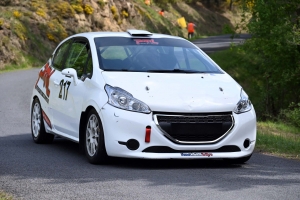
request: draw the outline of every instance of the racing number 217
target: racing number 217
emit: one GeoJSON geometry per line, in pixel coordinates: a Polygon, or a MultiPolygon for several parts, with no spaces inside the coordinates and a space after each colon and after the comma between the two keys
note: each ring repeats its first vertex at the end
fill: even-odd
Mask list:
{"type": "Polygon", "coordinates": [[[71,82],[69,81],[65,81],[65,83],[63,78],[60,82],[60,87],[59,98],[62,98],[63,100],[67,100],[68,92],[69,86],[70,88],[71,82]],[[62,93],[62,87],[63,89],[63,96],[62,93]],[[66,86],[67,84],[67,88],[66,90],[66,86]]]}

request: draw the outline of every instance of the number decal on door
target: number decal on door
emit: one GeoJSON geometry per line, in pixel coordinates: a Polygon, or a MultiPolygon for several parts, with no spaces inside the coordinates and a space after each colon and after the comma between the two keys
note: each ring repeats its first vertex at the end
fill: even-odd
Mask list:
{"type": "Polygon", "coordinates": [[[65,83],[63,78],[60,82],[60,87],[59,98],[64,99],[62,100],[67,100],[68,92],[69,86],[70,88],[71,82],[69,81],[65,81],[65,83]],[[63,96],[62,94],[63,91],[63,96]],[[67,89],[66,87],[67,85],[67,89]]]}

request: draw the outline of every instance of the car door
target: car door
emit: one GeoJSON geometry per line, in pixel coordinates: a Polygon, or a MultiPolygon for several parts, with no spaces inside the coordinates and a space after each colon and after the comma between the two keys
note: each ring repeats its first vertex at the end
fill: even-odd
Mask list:
{"type": "Polygon", "coordinates": [[[61,73],[60,72],[60,76],[56,76],[56,80],[54,80],[54,85],[55,83],[57,87],[56,96],[54,101],[53,114],[53,121],[55,129],[60,132],[61,135],[66,136],[71,139],[78,141],[79,135],[79,125],[82,108],[83,99],[88,87],[86,83],[86,79],[90,79],[92,75],[92,66],[90,50],[90,46],[88,40],[81,38],[74,38],[65,57],[65,61],[63,65],[63,69],[71,68],[75,69],[77,73],[77,77],[74,78],[66,76],[61,73]]]}
{"type": "Polygon", "coordinates": [[[56,121],[54,117],[54,110],[58,110],[57,109],[60,103],[57,98],[59,93],[59,82],[58,80],[62,79],[62,75],[61,72],[63,68],[65,57],[72,42],[71,38],[60,45],[54,53],[54,54],[47,64],[48,64],[50,69],[52,69],[51,74],[48,81],[48,88],[46,88],[46,92],[49,99],[48,103],[49,107],[49,116],[51,123],[52,127],[52,132],[53,132],[58,134],[56,121]]]}

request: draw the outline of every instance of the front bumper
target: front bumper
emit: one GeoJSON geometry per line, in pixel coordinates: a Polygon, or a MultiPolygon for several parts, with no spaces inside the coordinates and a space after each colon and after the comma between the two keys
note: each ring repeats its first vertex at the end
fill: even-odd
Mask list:
{"type": "Polygon", "coordinates": [[[235,158],[244,157],[252,154],[255,146],[256,136],[256,115],[253,107],[248,113],[238,114],[233,113],[235,124],[230,133],[219,142],[212,144],[193,144],[189,145],[183,144],[176,144],[165,137],[154,121],[152,112],[151,114],[145,114],[127,111],[116,108],[108,104],[106,104],[99,113],[102,121],[104,132],[106,151],[109,156],[135,158],[160,159],[191,159],[214,158],[235,158]],[[166,147],[174,150],[174,153],[154,153],[144,152],[142,151],[150,147],[166,147]],[[128,149],[126,145],[122,144],[131,139],[137,140],[139,143],[139,147],[135,150],[128,149]],[[239,147],[241,151],[233,152],[218,152],[217,149],[220,149],[225,146],[229,146],[231,145],[239,147]],[[146,126],[151,126],[151,135],[149,144],[145,142],[146,126]],[[250,141],[250,144],[246,149],[243,144],[246,139],[250,141]]]}

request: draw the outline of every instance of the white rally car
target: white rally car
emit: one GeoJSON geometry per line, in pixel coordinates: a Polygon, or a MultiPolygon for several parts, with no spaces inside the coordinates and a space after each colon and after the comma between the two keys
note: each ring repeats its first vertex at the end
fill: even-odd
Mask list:
{"type": "Polygon", "coordinates": [[[255,146],[256,136],[256,115],[253,106],[244,90],[225,72],[194,44],[182,38],[159,34],[155,34],[141,30],[129,30],[125,32],[99,32],[83,33],[71,36],[60,43],[48,61],[41,69],[33,91],[31,109],[31,124],[33,140],[37,143],[48,143],[53,141],[55,135],[66,138],[78,143],[84,147],[89,163],[105,163],[109,156],[118,157],[154,159],[187,159],[221,158],[237,163],[243,163],[250,159],[255,146]]]}

